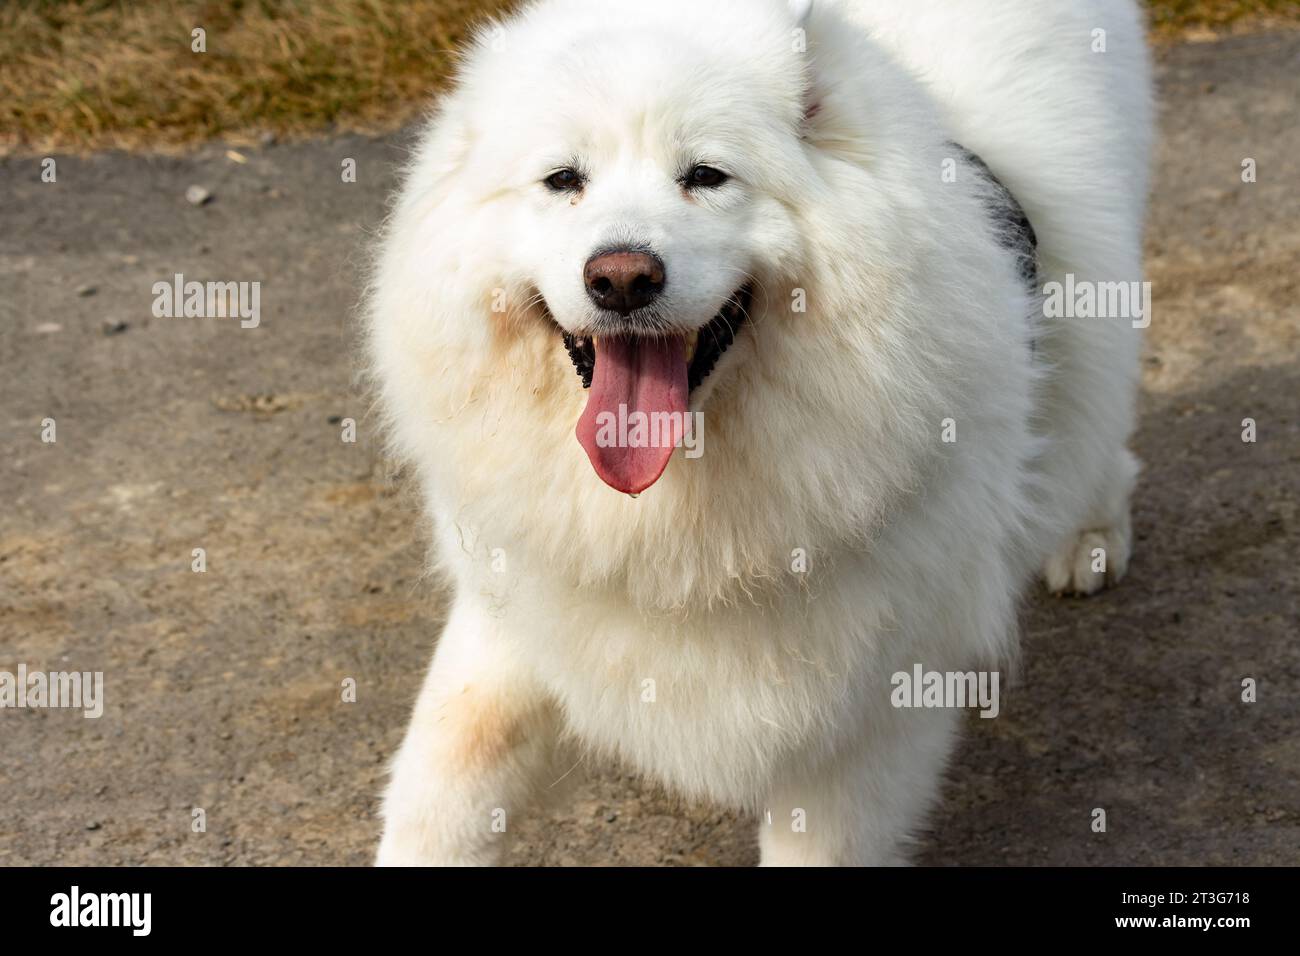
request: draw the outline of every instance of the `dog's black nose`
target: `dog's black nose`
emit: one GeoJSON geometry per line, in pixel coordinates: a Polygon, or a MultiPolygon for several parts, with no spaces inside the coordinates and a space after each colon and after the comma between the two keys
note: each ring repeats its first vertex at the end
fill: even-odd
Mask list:
{"type": "Polygon", "coordinates": [[[664,288],[665,270],[662,260],[650,253],[627,251],[614,251],[595,256],[588,261],[584,269],[584,278],[589,296],[598,307],[626,315],[651,303],[664,288]]]}

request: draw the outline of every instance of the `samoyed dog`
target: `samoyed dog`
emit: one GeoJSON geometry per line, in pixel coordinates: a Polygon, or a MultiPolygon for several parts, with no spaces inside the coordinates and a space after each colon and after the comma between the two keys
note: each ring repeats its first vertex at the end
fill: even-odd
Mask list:
{"type": "Polygon", "coordinates": [[[764,864],[904,864],[937,794],[964,715],[960,700],[898,691],[909,674],[938,674],[950,690],[1014,657],[1017,600],[1036,574],[1055,592],[1090,593],[1123,576],[1130,554],[1129,498],[1138,466],[1125,446],[1134,425],[1141,308],[1097,308],[1139,283],[1153,107],[1141,16],[1134,0],[541,0],[479,33],[421,138],[378,252],[366,308],[369,361],[394,454],[411,466],[428,512],[434,559],[455,594],[386,793],[380,864],[486,864],[499,860],[507,834],[583,759],[610,756],[679,794],[753,815],[764,864]],[[1077,296],[1053,309],[1051,289],[1077,296]]]}

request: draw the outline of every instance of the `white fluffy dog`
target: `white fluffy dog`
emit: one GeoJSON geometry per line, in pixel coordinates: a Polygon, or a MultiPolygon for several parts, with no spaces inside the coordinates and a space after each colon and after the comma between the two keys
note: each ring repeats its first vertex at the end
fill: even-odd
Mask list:
{"type": "Polygon", "coordinates": [[[679,793],[759,815],[764,864],[901,863],[937,792],[960,722],[956,707],[895,707],[891,674],[993,667],[1014,651],[1017,597],[1035,569],[1053,590],[1088,593],[1123,575],[1129,554],[1129,497],[1138,466],[1125,447],[1133,425],[1141,322],[1129,315],[1054,317],[1041,287],[1139,283],[1152,116],[1148,56],[1135,0],[544,0],[481,32],[422,138],[382,244],[367,305],[370,359],[395,454],[414,465],[431,520],[436,559],[456,593],[385,798],[381,864],[473,864],[497,861],[506,832],[584,754],[611,755],[679,793]],[[1012,224],[1022,210],[1037,238],[1036,257],[1012,224]]]}

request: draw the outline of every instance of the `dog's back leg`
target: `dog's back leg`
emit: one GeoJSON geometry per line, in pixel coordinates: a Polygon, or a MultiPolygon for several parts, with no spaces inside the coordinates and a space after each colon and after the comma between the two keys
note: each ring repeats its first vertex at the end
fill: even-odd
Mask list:
{"type": "MultiPolygon", "coordinates": [[[[1122,579],[1128,567],[1131,550],[1130,498],[1140,468],[1127,446],[1134,425],[1141,333],[1127,317],[1067,319],[1051,328],[1042,344],[1049,368],[1040,415],[1047,446],[1038,469],[1040,525],[1037,552],[1043,556],[1042,575],[1051,593],[1091,594],[1122,579]]],[[[1128,274],[1140,276],[1140,263],[1131,261],[1128,274]]]]}
{"type": "Polygon", "coordinates": [[[1114,450],[1111,466],[1093,492],[1093,500],[1080,527],[1067,533],[1048,556],[1043,569],[1043,580],[1052,594],[1088,595],[1120,582],[1127,570],[1132,548],[1130,497],[1139,467],[1136,458],[1123,446],[1114,450]]]}

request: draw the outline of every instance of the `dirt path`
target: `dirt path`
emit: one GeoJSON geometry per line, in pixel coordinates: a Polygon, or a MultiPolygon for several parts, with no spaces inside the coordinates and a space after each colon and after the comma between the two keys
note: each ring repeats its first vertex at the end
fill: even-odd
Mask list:
{"type": "MultiPolygon", "coordinates": [[[[414,501],[384,482],[368,411],[352,382],[350,314],[364,234],[379,220],[401,154],[399,140],[348,139],[247,152],[241,164],[214,146],[183,160],[116,155],[57,160],[57,183],[41,183],[35,159],[0,161],[0,491],[0,669],[104,671],[107,702],[102,720],[53,710],[0,710],[0,864],[362,864],[372,856],[382,764],[397,744],[439,621],[439,599],[423,567],[414,501]],[[152,318],[153,282],[172,277],[261,280],[261,327],[241,330],[236,320],[152,318]],[[195,207],[183,197],[193,183],[212,190],[214,201],[195,207]],[[341,417],[358,420],[358,442],[341,442],[341,417]],[[39,441],[43,418],[56,419],[57,443],[39,441]],[[343,159],[357,160],[357,183],[341,182],[343,159]],[[192,808],[205,809],[207,832],[191,832],[192,808]],[[206,549],[207,572],[191,571],[192,549],[206,549]],[[357,702],[341,702],[343,679],[356,679],[357,702]]],[[[1297,493],[1300,482],[1300,321],[1296,307],[1300,257],[1300,33],[1281,33],[1173,48],[1162,53],[1163,129],[1149,252],[1156,299],[1137,447],[1147,466],[1135,507],[1139,554],[1122,588],[1087,602],[1033,598],[1026,609],[1025,672],[996,721],[973,721],[923,860],[934,863],[1300,863],[1300,672],[1297,493]],[[1239,702],[1241,678],[1258,680],[1258,703],[1239,702]],[[1108,833],[1090,832],[1092,807],[1108,809],[1108,833]],[[1259,183],[1241,184],[1242,158],[1257,159],[1259,183]],[[1239,440],[1244,417],[1258,421],[1258,443],[1239,440]]],[[[703,808],[682,807],[611,768],[585,768],[575,799],[519,823],[515,863],[753,863],[753,825],[703,808]]]]}

